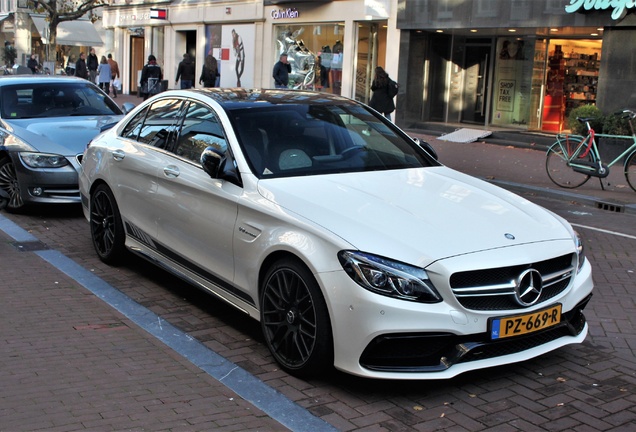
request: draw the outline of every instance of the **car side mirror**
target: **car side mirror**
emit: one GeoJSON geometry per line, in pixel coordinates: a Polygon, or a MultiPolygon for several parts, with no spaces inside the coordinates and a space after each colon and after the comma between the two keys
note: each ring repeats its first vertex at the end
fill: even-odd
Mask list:
{"type": "Polygon", "coordinates": [[[213,178],[218,178],[219,168],[224,157],[224,154],[218,149],[209,145],[202,153],[200,159],[201,164],[204,170],[209,176],[213,178]]]}
{"type": "Polygon", "coordinates": [[[124,114],[128,114],[130,112],[134,109],[136,105],[130,102],[126,102],[122,104],[121,108],[124,114]]]}
{"type": "Polygon", "coordinates": [[[425,151],[433,158],[438,161],[438,156],[435,150],[434,149],[428,142],[420,140],[419,138],[413,137],[412,136],[412,140],[421,148],[425,151]]]}

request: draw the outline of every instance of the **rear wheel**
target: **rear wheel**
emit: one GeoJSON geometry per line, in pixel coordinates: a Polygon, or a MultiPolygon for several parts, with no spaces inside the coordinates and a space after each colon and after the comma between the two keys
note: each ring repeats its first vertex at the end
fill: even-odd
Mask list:
{"type": "Polygon", "coordinates": [[[279,364],[288,372],[298,376],[314,375],[333,364],[333,339],[327,307],[318,285],[310,271],[301,263],[294,259],[287,258],[278,261],[267,271],[260,294],[261,326],[268,348],[279,364]]]}
{"type": "Polygon", "coordinates": [[[636,191],[636,152],[633,152],[626,160],[624,167],[624,172],[628,183],[633,190],[636,191]]]}
{"type": "Polygon", "coordinates": [[[90,227],[92,240],[95,250],[102,261],[108,264],[117,264],[121,261],[125,254],[125,234],[121,217],[117,204],[111,190],[104,184],[100,184],[91,195],[90,204],[90,227]]]}
{"type": "MultiPolygon", "coordinates": [[[[559,142],[555,142],[547,151],[546,164],[546,170],[549,178],[557,185],[564,188],[575,188],[580,186],[589,180],[590,175],[574,171],[568,164],[568,157],[563,153],[563,148],[559,142]]],[[[593,162],[593,158],[591,152],[577,160],[593,162]]]]}
{"type": "Polygon", "coordinates": [[[16,211],[23,208],[25,205],[22,198],[15,168],[11,159],[9,156],[6,156],[0,160],[0,188],[7,192],[9,196],[9,201],[7,206],[7,210],[12,211],[16,211]]]}

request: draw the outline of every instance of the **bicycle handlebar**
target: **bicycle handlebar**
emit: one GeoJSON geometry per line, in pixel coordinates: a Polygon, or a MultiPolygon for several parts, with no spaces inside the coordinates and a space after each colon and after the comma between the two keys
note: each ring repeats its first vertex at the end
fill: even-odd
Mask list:
{"type": "Polygon", "coordinates": [[[636,113],[634,110],[630,109],[623,109],[612,114],[615,115],[619,115],[623,118],[625,119],[629,118],[632,119],[636,118],[636,113]]]}

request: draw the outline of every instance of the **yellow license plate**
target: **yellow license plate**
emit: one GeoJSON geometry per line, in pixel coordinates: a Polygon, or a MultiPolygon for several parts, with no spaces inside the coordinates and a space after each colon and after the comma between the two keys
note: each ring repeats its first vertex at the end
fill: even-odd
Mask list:
{"type": "Polygon", "coordinates": [[[498,339],[522,335],[542,330],[557,324],[561,322],[561,312],[562,308],[561,304],[558,304],[542,310],[527,314],[512,316],[508,317],[496,318],[491,321],[491,339],[498,339]]]}

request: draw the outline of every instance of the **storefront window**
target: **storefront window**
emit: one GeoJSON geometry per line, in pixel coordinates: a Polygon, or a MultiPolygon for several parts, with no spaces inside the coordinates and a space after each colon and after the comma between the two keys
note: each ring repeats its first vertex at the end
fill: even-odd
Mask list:
{"type": "Polygon", "coordinates": [[[296,89],[309,89],[340,94],[342,77],[344,23],[334,23],[326,24],[283,25],[275,26],[276,46],[275,60],[277,61],[281,53],[288,53],[288,60],[292,66],[292,72],[289,78],[289,87],[296,89]]]}
{"type": "Polygon", "coordinates": [[[497,44],[493,98],[493,112],[492,125],[513,126],[527,128],[531,121],[530,105],[532,80],[534,60],[534,40],[528,40],[521,38],[499,38],[497,44]]]}

